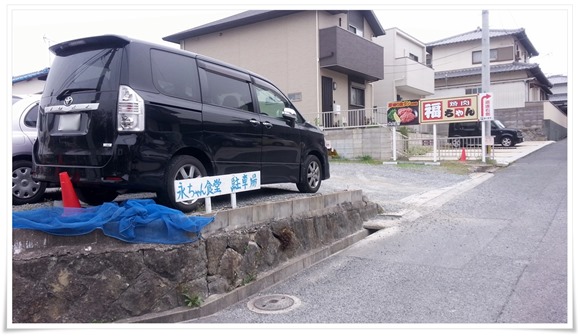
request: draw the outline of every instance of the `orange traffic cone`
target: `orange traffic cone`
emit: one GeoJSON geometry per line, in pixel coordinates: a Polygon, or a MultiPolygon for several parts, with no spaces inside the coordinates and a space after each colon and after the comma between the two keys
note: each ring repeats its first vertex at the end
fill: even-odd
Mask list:
{"type": "Polygon", "coordinates": [[[59,175],[62,195],[63,207],[68,208],[81,208],[79,200],[74,190],[68,174],[67,172],[60,172],[59,175]]]}
{"type": "Polygon", "coordinates": [[[460,159],[458,160],[462,162],[466,161],[466,155],[465,148],[462,148],[462,153],[460,159]]]}

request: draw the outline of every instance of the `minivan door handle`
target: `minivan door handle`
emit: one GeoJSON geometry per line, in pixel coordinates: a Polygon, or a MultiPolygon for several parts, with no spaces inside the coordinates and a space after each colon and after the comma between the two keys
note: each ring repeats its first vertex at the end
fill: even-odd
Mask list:
{"type": "Polygon", "coordinates": [[[269,129],[272,128],[273,125],[269,122],[262,122],[262,124],[263,124],[265,128],[269,129]]]}
{"type": "Polygon", "coordinates": [[[260,123],[259,121],[253,118],[248,121],[254,126],[258,126],[260,123]]]}

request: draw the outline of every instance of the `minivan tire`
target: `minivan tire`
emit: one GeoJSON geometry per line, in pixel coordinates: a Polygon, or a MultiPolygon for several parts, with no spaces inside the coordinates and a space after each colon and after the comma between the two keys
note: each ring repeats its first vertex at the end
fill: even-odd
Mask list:
{"type": "Polygon", "coordinates": [[[91,187],[74,187],[75,191],[79,200],[89,205],[94,206],[102,205],[103,203],[110,202],[114,201],[117,196],[119,195],[117,191],[110,189],[91,187]]]}
{"type": "Polygon", "coordinates": [[[303,178],[302,178],[301,182],[296,184],[299,191],[303,193],[313,193],[317,192],[320,187],[321,183],[322,170],[320,160],[314,155],[309,155],[306,159],[304,163],[304,173],[302,174],[303,178]]]}
{"type": "Polygon", "coordinates": [[[32,178],[32,162],[27,160],[19,160],[17,161],[13,161],[12,186],[12,192],[13,196],[12,201],[12,205],[21,205],[29,203],[36,203],[43,197],[47,184],[46,182],[37,181],[32,178]]]}
{"type": "Polygon", "coordinates": [[[178,202],[175,200],[174,181],[179,180],[203,177],[207,176],[206,170],[203,164],[199,160],[194,157],[185,155],[181,155],[173,158],[167,167],[164,177],[164,182],[165,188],[157,193],[158,202],[164,205],[181,211],[187,213],[195,211],[201,202],[200,198],[192,201],[178,202]]]}
{"type": "Polygon", "coordinates": [[[501,143],[503,147],[512,147],[513,145],[513,141],[511,137],[505,136],[501,139],[501,143]]]}

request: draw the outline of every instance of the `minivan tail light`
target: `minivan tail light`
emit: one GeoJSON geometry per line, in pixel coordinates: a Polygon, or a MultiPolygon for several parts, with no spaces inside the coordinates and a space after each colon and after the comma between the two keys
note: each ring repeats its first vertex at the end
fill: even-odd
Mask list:
{"type": "Polygon", "coordinates": [[[144,101],[134,90],[127,86],[121,85],[119,88],[119,94],[117,112],[117,128],[119,132],[135,132],[144,131],[145,121],[145,114],[144,101]]]}

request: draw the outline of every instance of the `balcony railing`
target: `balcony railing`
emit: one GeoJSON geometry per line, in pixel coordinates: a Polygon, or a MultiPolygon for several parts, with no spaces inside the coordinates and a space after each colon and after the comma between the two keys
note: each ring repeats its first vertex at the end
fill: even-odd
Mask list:
{"type": "Polygon", "coordinates": [[[376,126],[387,126],[388,107],[382,107],[381,108],[365,109],[357,109],[342,111],[320,112],[316,120],[316,124],[324,129],[343,128],[363,127],[375,125],[376,126]]]}

